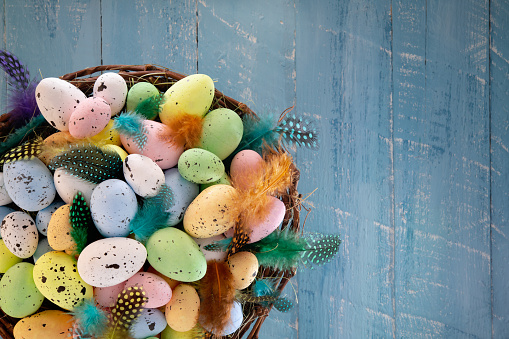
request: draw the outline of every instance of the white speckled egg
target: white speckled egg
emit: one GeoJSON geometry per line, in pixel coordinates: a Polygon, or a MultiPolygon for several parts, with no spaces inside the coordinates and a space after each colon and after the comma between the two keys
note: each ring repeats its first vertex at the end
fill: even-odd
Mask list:
{"type": "Polygon", "coordinates": [[[82,192],[83,196],[88,204],[90,201],[90,199],[93,189],[98,185],[72,175],[68,173],[62,168],[57,168],[54,173],[54,183],[56,190],[63,201],[67,204],[71,204],[75,195],[76,195],[78,191],[82,192]]]}
{"type": "Polygon", "coordinates": [[[15,255],[21,258],[27,258],[33,255],[37,248],[39,238],[37,229],[33,220],[26,212],[12,212],[3,219],[0,230],[6,247],[15,255]]]}
{"type": "Polygon", "coordinates": [[[187,208],[199,193],[199,185],[185,180],[180,174],[177,168],[172,168],[164,171],[165,181],[166,185],[172,190],[174,199],[174,205],[167,211],[171,213],[168,222],[168,226],[174,226],[183,220],[184,214],[187,208]]]}
{"type": "Polygon", "coordinates": [[[146,156],[139,154],[130,154],[124,159],[123,166],[123,171],[126,182],[130,185],[134,192],[142,197],[151,197],[156,196],[161,186],[165,183],[165,177],[162,170],[153,160],[146,156]]]}
{"type": "Polygon", "coordinates": [[[65,204],[62,200],[57,200],[52,203],[47,207],[39,211],[36,216],[36,220],[35,220],[37,228],[40,233],[45,236],[47,235],[47,228],[53,214],[57,209],[65,204]]]}
{"type": "Polygon", "coordinates": [[[101,132],[106,127],[110,120],[111,116],[111,109],[107,102],[103,99],[98,97],[93,97],[91,98],[87,98],[80,103],[70,116],[69,125],[69,133],[76,138],[81,139],[94,136],[101,132]]]}
{"type": "Polygon", "coordinates": [[[72,113],[76,108],[80,102],[86,99],[85,94],[79,89],[77,87],[66,81],[56,78],[49,77],[40,81],[36,88],[36,102],[42,114],[45,118],[52,126],[61,131],[69,131],[69,120],[72,113]]]}
{"type": "Polygon", "coordinates": [[[12,202],[12,200],[8,194],[4,183],[4,177],[3,172],[0,172],[0,205],[3,206],[8,204],[12,202]]]}
{"type": "Polygon", "coordinates": [[[124,237],[128,235],[130,231],[129,226],[130,222],[135,215],[138,209],[136,195],[129,185],[123,181],[116,179],[110,179],[102,182],[93,190],[90,201],[90,207],[92,216],[94,223],[101,234],[106,237],[124,237]]]}
{"type": "Polygon", "coordinates": [[[167,325],[165,316],[160,310],[153,308],[146,308],[141,311],[139,316],[134,320],[129,329],[131,336],[135,339],[141,339],[157,335],[165,329],[167,325]]]}
{"type": "MultiPolygon", "coordinates": [[[[0,223],[6,215],[10,213],[15,211],[15,210],[9,207],[5,206],[0,206],[0,223]]],[[[1,238],[1,233],[0,235],[0,240],[1,238]]]]}
{"type": "Polygon", "coordinates": [[[133,239],[117,237],[119,238],[111,238],[101,239],[94,242],[85,247],[79,256],[77,266],[79,274],[85,282],[95,287],[106,287],[115,285],[127,280],[141,269],[147,257],[147,251],[141,243],[133,239]]]}
{"type": "Polygon", "coordinates": [[[28,211],[38,211],[50,205],[55,197],[56,192],[51,173],[41,160],[35,158],[28,160],[21,160],[10,162],[4,165],[4,174],[5,186],[9,195],[15,204],[21,208],[28,211]]]}
{"type": "Polygon", "coordinates": [[[127,85],[123,77],[116,73],[109,72],[103,74],[98,77],[94,84],[93,93],[94,97],[99,97],[103,99],[110,105],[111,109],[111,115],[113,116],[119,113],[122,109],[126,101],[128,90],[127,85]]]}

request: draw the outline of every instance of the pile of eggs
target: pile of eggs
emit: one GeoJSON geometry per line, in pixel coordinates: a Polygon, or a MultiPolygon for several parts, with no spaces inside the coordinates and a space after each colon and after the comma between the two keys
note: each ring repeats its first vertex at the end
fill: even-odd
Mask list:
{"type": "MultiPolygon", "coordinates": [[[[43,78],[36,90],[36,99],[42,115],[57,131],[45,139],[45,143],[90,143],[118,153],[123,161],[123,179],[109,179],[99,183],[86,181],[61,168],[52,171],[38,158],[6,162],[0,175],[0,212],[1,228],[0,251],[0,308],[8,315],[20,319],[14,330],[15,338],[67,338],[73,331],[71,312],[84,300],[93,298],[105,311],[114,306],[120,292],[130,286],[142,286],[148,299],[141,314],[129,330],[132,338],[145,338],[161,334],[162,338],[183,338],[197,325],[200,301],[197,291],[192,284],[205,276],[208,260],[226,261],[226,252],[207,252],[203,246],[233,235],[234,221],[228,218],[228,210],[234,204],[229,177],[235,177],[240,185],[250,185],[241,179],[264,162],[258,153],[248,150],[240,152],[234,157],[228,175],[222,161],[234,151],[242,138],[243,126],[241,118],[234,112],[225,108],[209,110],[215,93],[212,78],[202,74],[191,75],[177,82],[165,93],[158,120],[143,120],[146,142],[142,149],[128,137],[120,134],[114,128],[114,117],[123,111],[133,111],[139,102],[161,93],[151,83],[141,82],[129,87],[118,73],[103,73],[95,82],[93,96],[89,97],[69,82],[56,78],[43,78]],[[138,211],[138,199],[156,196],[163,183],[172,190],[174,201],[166,227],[157,231],[144,243],[137,241],[130,232],[129,224],[138,211]],[[189,149],[162,142],[158,136],[168,118],[177,111],[203,117],[203,130],[198,148],[189,149]],[[78,257],[73,255],[76,245],[70,235],[71,227],[69,219],[70,206],[77,192],[81,192],[90,209],[94,225],[103,238],[87,245],[78,257]],[[61,308],[37,313],[45,298],[61,308]]],[[[237,291],[250,287],[258,272],[258,262],[255,255],[249,252],[238,252],[227,259],[237,291]]],[[[279,199],[271,197],[270,210],[254,229],[251,241],[260,240],[276,229],[284,218],[285,206],[279,199]]],[[[220,335],[230,334],[239,328],[243,320],[241,305],[235,302],[228,327],[220,335]]]]}

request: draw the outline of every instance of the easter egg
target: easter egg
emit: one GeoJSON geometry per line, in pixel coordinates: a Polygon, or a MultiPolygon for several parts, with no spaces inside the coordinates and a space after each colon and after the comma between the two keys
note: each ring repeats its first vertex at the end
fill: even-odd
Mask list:
{"type": "Polygon", "coordinates": [[[94,299],[100,306],[105,307],[114,307],[118,299],[118,295],[123,291],[125,285],[125,281],[120,283],[112,286],[106,287],[94,287],[94,299]]]}
{"type": "Polygon", "coordinates": [[[225,108],[219,108],[208,113],[203,120],[203,128],[199,147],[209,151],[216,155],[222,160],[228,157],[237,147],[242,139],[243,131],[243,126],[242,119],[232,110],[225,108]]]}
{"type": "Polygon", "coordinates": [[[48,165],[53,157],[57,155],[59,152],[63,151],[68,147],[74,143],[75,143],[79,140],[75,138],[67,131],[59,131],[48,136],[44,141],[44,146],[54,151],[50,152],[44,152],[37,156],[44,164],[48,165]]]}
{"type": "Polygon", "coordinates": [[[175,228],[169,227],[156,231],[148,240],[146,245],[148,254],[147,258],[149,262],[156,270],[173,279],[185,282],[192,282],[200,279],[206,274],[206,260],[198,246],[189,235],[175,228]]]}
{"type": "Polygon", "coordinates": [[[72,226],[70,222],[70,204],[65,204],[57,209],[53,214],[51,218],[48,226],[47,235],[49,244],[54,250],[59,251],[73,250],[76,249],[76,244],[71,235],[72,226]]]}
{"type": "Polygon", "coordinates": [[[154,96],[159,95],[159,91],[153,84],[146,82],[138,82],[131,87],[128,92],[127,97],[126,107],[127,111],[134,111],[139,103],[149,98],[154,96]]]}
{"type": "Polygon", "coordinates": [[[194,328],[188,331],[183,332],[177,331],[173,329],[169,326],[167,326],[163,332],[161,334],[161,339],[196,339],[196,331],[194,328]]]}
{"type": "Polygon", "coordinates": [[[14,339],[31,339],[35,338],[40,339],[68,339],[72,337],[73,317],[71,314],[58,310],[45,310],[17,322],[13,330],[14,339]]]}
{"type": "Polygon", "coordinates": [[[166,320],[169,326],[174,330],[180,332],[185,332],[190,330],[197,324],[200,306],[200,299],[196,289],[187,284],[179,284],[174,291],[174,295],[171,300],[166,306],[165,313],[166,320]]]}
{"type": "Polygon", "coordinates": [[[130,278],[125,282],[125,288],[133,286],[142,286],[146,294],[145,295],[148,299],[144,306],[146,308],[157,308],[166,305],[170,301],[172,294],[172,289],[164,279],[152,273],[144,272],[139,272],[130,278]]]}
{"type": "Polygon", "coordinates": [[[106,287],[115,285],[127,280],[141,269],[147,257],[147,251],[141,243],[133,239],[117,237],[119,238],[107,238],[98,240],[85,247],[78,258],[78,272],[85,282],[95,287],[106,287]]]}
{"type": "Polygon", "coordinates": [[[90,202],[90,198],[93,190],[97,185],[97,184],[87,181],[71,174],[67,172],[62,168],[57,168],[54,173],[54,184],[57,192],[61,199],[67,204],[71,204],[74,198],[78,191],[82,192],[84,197],[87,202],[90,202]]]}
{"type": "MultiPolygon", "coordinates": [[[[6,215],[10,213],[15,211],[15,210],[9,207],[5,206],[0,206],[0,223],[6,215]]],[[[2,238],[0,232],[0,239],[2,238]]]]}
{"type": "Polygon", "coordinates": [[[40,239],[36,250],[34,254],[33,255],[33,262],[35,263],[40,257],[46,253],[53,251],[56,251],[50,246],[47,238],[42,238],[44,239],[40,239]]]}
{"type": "Polygon", "coordinates": [[[198,245],[200,249],[204,255],[207,261],[214,260],[221,261],[225,261],[227,257],[227,252],[223,251],[209,251],[205,249],[205,246],[217,242],[215,241],[220,241],[226,238],[223,234],[221,234],[208,238],[193,238],[198,245]]]}
{"type": "Polygon", "coordinates": [[[77,87],[66,81],[56,78],[49,77],[41,80],[36,88],[36,101],[41,113],[50,124],[52,126],[61,131],[69,131],[69,120],[72,113],[75,110],[79,103],[86,99],[85,94],[79,89],[77,87]]]}
{"type": "Polygon", "coordinates": [[[90,209],[94,223],[101,234],[106,237],[126,237],[130,232],[129,224],[134,217],[138,209],[137,199],[135,194],[131,187],[123,181],[118,179],[110,179],[102,182],[93,190],[90,201],[90,209]]]}
{"type": "Polygon", "coordinates": [[[214,85],[213,81],[209,76],[202,74],[193,74],[178,81],[169,88],[165,93],[165,102],[159,115],[162,122],[167,123],[171,115],[180,112],[194,115],[202,117],[207,113],[214,97],[214,85]]]}
{"type": "Polygon", "coordinates": [[[71,115],[69,121],[69,133],[74,137],[80,139],[93,136],[99,133],[106,127],[110,120],[111,116],[111,109],[107,102],[101,98],[97,97],[92,97],[81,101],[71,115]]]}
{"type": "Polygon", "coordinates": [[[23,318],[36,312],[42,304],[44,297],[39,291],[34,283],[33,274],[34,265],[26,262],[21,262],[11,267],[3,276],[0,282],[0,308],[9,316],[17,318],[23,318]]]}
{"type": "Polygon", "coordinates": [[[230,318],[227,324],[223,330],[219,333],[214,333],[211,329],[204,326],[208,331],[213,333],[218,336],[226,336],[235,332],[242,325],[243,317],[242,308],[241,304],[236,301],[234,301],[233,306],[231,309],[230,314],[230,318]]]}
{"type": "Polygon", "coordinates": [[[117,73],[107,72],[109,73],[104,73],[98,77],[94,84],[93,91],[93,96],[104,99],[108,103],[111,108],[110,110],[112,116],[116,115],[121,111],[125,104],[128,91],[128,88],[125,79],[117,73]]]}
{"type": "Polygon", "coordinates": [[[165,182],[164,174],[161,168],[156,163],[146,156],[139,154],[130,154],[124,159],[123,166],[124,176],[126,181],[136,194],[140,195],[142,197],[153,197],[159,192],[160,188],[165,182]]]}
{"type": "Polygon", "coordinates": [[[97,145],[108,144],[120,146],[122,144],[120,139],[120,135],[114,127],[114,120],[110,119],[106,126],[97,134],[89,138],[90,142],[97,145]]]}
{"type": "Polygon", "coordinates": [[[9,162],[4,165],[4,176],[5,186],[9,195],[17,206],[27,211],[38,211],[50,205],[55,197],[56,193],[55,187],[51,173],[41,160],[35,158],[28,160],[21,160],[9,162]]]}
{"type": "Polygon", "coordinates": [[[178,169],[183,178],[194,183],[203,184],[213,182],[221,178],[225,171],[225,168],[223,163],[217,156],[210,152],[199,148],[194,148],[185,151],[180,157],[178,161],[178,169]]]}
{"type": "Polygon", "coordinates": [[[219,179],[213,182],[204,184],[200,184],[200,192],[211,186],[218,185],[216,184],[230,185],[231,187],[231,180],[227,174],[226,175],[226,171],[219,179]]]}
{"type": "Polygon", "coordinates": [[[3,206],[8,204],[12,202],[12,200],[8,194],[6,188],[5,189],[4,177],[3,172],[0,172],[0,205],[3,206]]]}
{"type": "Polygon", "coordinates": [[[0,239],[0,273],[6,273],[9,268],[22,261],[22,259],[15,255],[9,250],[5,244],[3,239],[0,239]]]}
{"type": "Polygon", "coordinates": [[[156,270],[151,266],[150,265],[146,272],[152,273],[160,277],[168,283],[168,284],[172,289],[172,290],[181,283],[180,281],[172,279],[159,272],[156,270]]]}
{"type": "Polygon", "coordinates": [[[232,211],[235,206],[235,190],[232,186],[218,184],[210,187],[201,192],[193,201],[186,210],[183,221],[185,231],[194,238],[209,238],[225,232],[234,226],[235,222],[235,216],[232,216],[232,211]]]}
{"type": "Polygon", "coordinates": [[[93,295],[93,288],[82,279],[78,273],[76,266],[76,260],[68,254],[61,252],[53,251],[45,254],[40,257],[35,264],[33,274],[35,283],[40,292],[48,299],[57,305],[64,309],[72,311],[76,306],[80,304],[83,299],[90,299],[93,295]]]}
{"type": "Polygon", "coordinates": [[[106,144],[101,147],[101,149],[107,152],[109,151],[110,152],[112,151],[117,153],[122,161],[128,156],[128,154],[124,149],[119,146],[111,144],[106,144]]]}
{"type": "Polygon", "coordinates": [[[174,226],[183,220],[184,214],[186,209],[199,193],[199,186],[196,184],[186,180],[181,176],[177,168],[172,168],[164,171],[165,181],[166,185],[171,189],[174,199],[174,204],[171,208],[167,210],[170,214],[168,221],[168,226],[174,226]]]}
{"type": "Polygon", "coordinates": [[[160,310],[152,308],[145,308],[131,325],[129,329],[130,335],[135,339],[142,339],[159,334],[165,329],[167,325],[166,321],[165,316],[160,310]]]}
{"type": "Polygon", "coordinates": [[[15,255],[21,258],[27,258],[33,255],[36,250],[39,238],[37,229],[33,220],[27,213],[17,211],[9,214],[3,219],[0,230],[6,247],[15,255]]]}
{"type": "Polygon", "coordinates": [[[46,236],[47,234],[47,229],[50,221],[53,214],[57,209],[65,204],[63,201],[59,200],[52,202],[49,206],[37,212],[35,223],[36,221],[36,226],[38,230],[42,235],[46,236]]]}
{"type": "Polygon", "coordinates": [[[253,182],[253,178],[257,177],[263,169],[264,160],[262,158],[258,153],[252,150],[243,150],[236,154],[231,163],[230,170],[230,176],[232,180],[235,184],[235,187],[241,189],[246,189],[250,187],[253,182]]]}
{"type": "Polygon", "coordinates": [[[163,169],[167,169],[175,166],[178,162],[178,160],[184,150],[183,148],[176,145],[170,141],[163,141],[161,136],[165,133],[166,127],[161,123],[149,120],[143,120],[144,135],[146,139],[143,145],[134,138],[121,135],[121,142],[125,149],[131,154],[141,154],[146,156],[153,160],[157,165],[163,169]]]}
{"type": "Polygon", "coordinates": [[[258,272],[259,267],[257,257],[251,252],[242,251],[231,255],[227,262],[233,277],[233,285],[236,290],[241,290],[246,288],[251,285],[255,278],[258,272]]]}

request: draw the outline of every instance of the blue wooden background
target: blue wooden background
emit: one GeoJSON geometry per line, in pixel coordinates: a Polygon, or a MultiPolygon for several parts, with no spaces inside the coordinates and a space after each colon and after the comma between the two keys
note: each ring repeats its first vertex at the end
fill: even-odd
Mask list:
{"type": "MultiPolygon", "coordinates": [[[[116,63],[135,64],[154,63],[187,73],[204,72],[216,80],[216,86],[226,94],[238,98],[258,112],[279,112],[295,104],[297,113],[315,118],[323,131],[320,152],[300,151],[296,157],[302,172],[300,190],[304,193],[318,189],[307,201],[314,206],[305,226],[306,231],[340,232],[343,239],[339,258],[324,268],[300,272],[285,292],[299,302],[290,314],[271,313],[262,330],[261,338],[509,338],[509,0],[288,0],[272,1],[150,0],[99,1],[85,0],[35,1],[3,0],[0,28],[1,47],[10,50],[27,63],[33,75],[57,76],[93,65],[116,63]]],[[[1,78],[0,108],[5,109],[6,83],[1,78]]]]}

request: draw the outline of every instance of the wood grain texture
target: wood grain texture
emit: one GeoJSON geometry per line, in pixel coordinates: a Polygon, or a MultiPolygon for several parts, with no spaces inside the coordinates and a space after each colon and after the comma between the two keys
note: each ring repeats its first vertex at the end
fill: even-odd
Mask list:
{"type": "Polygon", "coordinates": [[[493,338],[509,338],[509,332],[509,232],[509,129],[509,44],[509,1],[491,0],[490,19],[491,28],[490,39],[490,89],[491,103],[490,107],[491,113],[491,163],[492,217],[491,221],[492,259],[492,272],[493,306],[492,312],[493,326],[493,338]]]}
{"type": "Polygon", "coordinates": [[[488,58],[488,1],[423,1],[395,1],[394,6],[394,37],[393,48],[394,70],[394,122],[395,226],[396,244],[395,259],[396,329],[397,337],[471,337],[488,338],[491,334],[490,256],[490,194],[488,58]]]}

